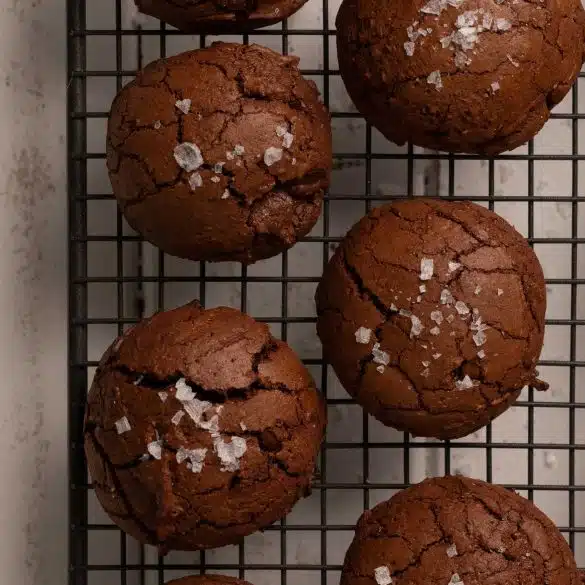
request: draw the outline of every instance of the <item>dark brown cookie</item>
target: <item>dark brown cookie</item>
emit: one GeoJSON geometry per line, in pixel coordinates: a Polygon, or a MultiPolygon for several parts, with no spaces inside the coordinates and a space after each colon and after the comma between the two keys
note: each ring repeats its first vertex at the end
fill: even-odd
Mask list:
{"type": "Polygon", "coordinates": [[[535,136],[550,116],[550,110],[564,98],[580,71],[584,56],[585,14],[579,0],[388,0],[344,0],[337,17],[337,39],[340,70],[349,93],[358,108],[367,119],[390,140],[398,144],[408,142],[431,149],[491,155],[516,148],[535,136]]]}
{"type": "Polygon", "coordinates": [[[203,309],[196,302],[146,319],[112,344],[102,359],[87,399],[85,446],[89,469],[99,501],[116,524],[143,543],[158,545],[163,552],[170,549],[195,550],[231,544],[285,516],[297,500],[308,493],[325,425],[324,405],[307,370],[287,345],[271,336],[267,326],[232,308],[203,309]]]}
{"type": "Polygon", "coordinates": [[[299,75],[298,58],[282,56],[264,47],[217,43],[208,48],[190,52],[152,63],[118,94],[112,107],[108,130],[107,151],[108,167],[114,192],[129,224],[151,242],[169,254],[195,260],[235,260],[248,263],[275,255],[290,247],[311,229],[319,217],[324,190],[328,185],[331,166],[331,130],[328,112],[319,101],[315,84],[299,75]]]}
{"type": "Polygon", "coordinates": [[[525,384],[537,384],[535,368],[543,343],[546,292],[542,270],[537,258],[522,236],[503,219],[486,209],[468,202],[415,198],[376,208],[352,228],[329,263],[317,290],[318,331],[325,355],[345,388],[365,409],[383,423],[416,435],[446,439],[464,436],[484,426],[514,403],[525,384]]]}
{"type": "Polygon", "coordinates": [[[483,585],[487,583],[491,585],[579,585],[579,576],[569,545],[548,517],[529,501],[502,487],[463,477],[445,477],[428,479],[395,495],[389,500],[364,513],[357,526],[355,537],[347,553],[340,585],[483,585]]]}
{"type": "Polygon", "coordinates": [[[239,33],[275,24],[289,17],[302,7],[307,0],[135,0],[140,12],[153,16],[175,27],[184,32],[193,33],[239,33]]]}
{"type": "Polygon", "coordinates": [[[222,575],[206,574],[205,575],[189,576],[174,580],[167,583],[166,585],[251,585],[249,582],[231,577],[222,575]]]}

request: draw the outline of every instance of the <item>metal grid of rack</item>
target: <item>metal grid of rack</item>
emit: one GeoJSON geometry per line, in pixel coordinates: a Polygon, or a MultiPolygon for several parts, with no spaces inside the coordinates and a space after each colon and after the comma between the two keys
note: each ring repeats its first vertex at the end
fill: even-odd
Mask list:
{"type": "Polygon", "coordinates": [[[161,585],[170,578],[206,570],[245,577],[257,585],[336,584],[342,559],[358,515],[364,509],[430,474],[461,473],[508,485],[531,498],[556,521],[576,553],[578,564],[585,565],[585,403],[578,392],[584,381],[585,349],[585,208],[585,167],[585,90],[582,76],[541,134],[527,146],[493,159],[444,154],[389,144],[357,114],[345,92],[336,67],[334,17],[338,4],[333,0],[312,0],[288,22],[247,35],[222,38],[263,44],[281,52],[299,54],[303,73],[316,81],[332,114],[335,160],[332,184],[321,220],[310,235],[286,254],[250,267],[187,263],[163,255],[135,235],[118,213],[105,172],[105,129],[109,105],[115,94],[142,65],[157,57],[209,44],[211,37],[183,35],[148,18],[138,29],[131,23],[130,2],[68,0],[69,99],[68,104],[69,275],[70,585],[161,585]],[[164,559],[120,532],[98,509],[83,458],[83,416],[86,392],[100,355],[112,338],[146,314],[174,306],[196,297],[208,306],[233,305],[266,322],[302,356],[328,401],[330,423],[312,496],[298,505],[289,517],[236,547],[201,553],[172,553],[164,559]],[[490,207],[511,221],[533,244],[544,266],[549,298],[545,346],[539,370],[553,385],[548,395],[526,390],[517,405],[482,432],[450,443],[414,439],[377,424],[352,403],[322,359],[314,330],[313,292],[329,255],[348,228],[371,207],[393,198],[426,194],[468,198],[490,207]]]}

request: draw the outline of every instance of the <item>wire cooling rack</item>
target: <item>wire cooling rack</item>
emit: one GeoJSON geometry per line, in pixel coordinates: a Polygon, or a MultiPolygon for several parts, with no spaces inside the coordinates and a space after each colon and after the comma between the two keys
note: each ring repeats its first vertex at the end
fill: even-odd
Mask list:
{"type": "Polygon", "coordinates": [[[333,0],[312,0],[287,23],[242,36],[223,36],[224,40],[261,43],[278,51],[300,55],[303,74],[315,80],[332,112],[335,159],[332,185],[321,220],[310,235],[286,254],[246,268],[232,263],[209,265],[181,261],[166,256],[141,241],[120,216],[112,196],[104,161],[107,113],[114,95],[147,61],[211,43],[214,38],[184,35],[146,18],[137,29],[130,0],[68,0],[69,99],[68,104],[69,237],[70,585],[162,585],[166,580],[205,570],[244,577],[256,585],[331,585],[338,582],[340,566],[358,516],[365,509],[426,476],[459,473],[505,484],[532,499],[557,523],[575,551],[579,566],[585,565],[585,404],[583,397],[585,354],[585,167],[585,90],[582,77],[539,136],[527,146],[493,159],[450,155],[392,145],[362,120],[347,96],[337,70],[334,23],[338,3],[333,0]],[[113,338],[144,315],[198,298],[207,306],[233,305],[268,323],[276,335],[288,341],[307,364],[328,401],[330,423],[312,496],[301,502],[284,521],[246,539],[243,545],[201,553],[171,553],[164,559],[120,532],[100,509],[87,476],[83,453],[83,416],[86,393],[101,353],[113,338]],[[413,439],[378,424],[349,399],[323,360],[315,334],[314,289],[330,254],[347,229],[372,207],[392,198],[425,194],[468,198],[490,207],[514,224],[532,243],[544,267],[548,291],[547,334],[539,372],[552,384],[547,395],[525,390],[518,404],[484,430],[450,443],[413,439]]]}

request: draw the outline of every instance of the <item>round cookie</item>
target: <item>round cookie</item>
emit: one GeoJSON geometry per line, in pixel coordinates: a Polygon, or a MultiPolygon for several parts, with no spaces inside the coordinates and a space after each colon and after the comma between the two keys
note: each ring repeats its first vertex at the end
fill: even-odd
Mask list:
{"type": "Polygon", "coordinates": [[[249,582],[228,576],[212,574],[204,574],[206,575],[189,576],[170,581],[165,585],[251,585],[249,582]]]}
{"type": "Polygon", "coordinates": [[[117,339],[104,354],[89,392],[85,426],[85,448],[89,470],[99,502],[116,524],[141,542],[158,546],[163,553],[169,550],[196,550],[232,544],[286,516],[298,499],[308,494],[325,426],[325,407],[306,368],[286,344],[272,337],[267,326],[230,307],[204,310],[197,302],[173,310],[156,314],[117,339]]]}
{"type": "Polygon", "coordinates": [[[550,116],[550,110],[564,98],[580,71],[585,52],[585,14],[579,0],[382,0],[344,0],[337,16],[337,42],[340,71],[350,96],[366,119],[390,140],[398,144],[409,143],[435,150],[492,155],[518,147],[534,137],[550,116]]]}
{"type": "Polygon", "coordinates": [[[107,142],[107,162],[114,193],[127,222],[148,240],[166,253],[185,258],[210,261],[233,260],[249,263],[278,254],[291,246],[310,231],[320,215],[324,189],[328,186],[332,162],[330,121],[313,82],[304,79],[299,72],[296,57],[285,57],[263,47],[216,43],[210,47],[153,62],[116,96],[110,113],[107,142]]]}
{"type": "Polygon", "coordinates": [[[535,367],[543,344],[546,292],[541,266],[527,242],[504,220],[487,209],[468,202],[415,198],[376,208],[351,229],[328,264],[316,293],[318,318],[317,327],[325,358],[331,363],[342,385],[368,412],[387,425],[416,435],[446,439],[461,437],[478,430],[513,404],[527,383],[544,390],[547,386],[536,379],[535,367]]]}
{"type": "Polygon", "coordinates": [[[579,575],[569,545],[549,518],[528,500],[499,486],[459,476],[428,479],[395,495],[389,500],[364,513],[358,523],[354,539],[347,552],[340,585],[456,585],[508,585],[512,584],[533,585],[579,585],[579,575]]]}
{"type": "Polygon", "coordinates": [[[175,27],[184,32],[209,34],[230,33],[235,34],[275,24],[289,17],[302,7],[307,0],[218,0],[203,2],[196,0],[135,0],[140,12],[157,18],[175,27]]]}

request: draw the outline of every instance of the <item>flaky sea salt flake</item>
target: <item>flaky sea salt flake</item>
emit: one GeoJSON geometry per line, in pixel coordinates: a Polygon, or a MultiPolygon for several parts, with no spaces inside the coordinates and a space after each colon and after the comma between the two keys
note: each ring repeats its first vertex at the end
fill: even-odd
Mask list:
{"type": "Polygon", "coordinates": [[[464,585],[464,583],[461,579],[459,575],[456,573],[454,573],[451,577],[450,582],[449,580],[449,585],[464,585]]]}
{"type": "Polygon", "coordinates": [[[420,12],[426,14],[430,14],[438,16],[441,14],[442,10],[446,8],[446,2],[443,0],[429,0],[420,10],[420,12]]]}
{"type": "Polygon", "coordinates": [[[385,370],[385,366],[384,365],[380,365],[376,367],[376,370],[381,374],[383,374],[385,370]]]}
{"type": "Polygon", "coordinates": [[[188,180],[191,190],[195,190],[203,185],[203,180],[200,174],[198,173],[194,173],[190,175],[188,180]]]}
{"type": "Polygon", "coordinates": [[[491,83],[491,88],[494,94],[495,93],[499,91],[501,87],[499,82],[496,81],[491,83]]]}
{"type": "Polygon", "coordinates": [[[380,349],[380,343],[375,343],[372,349],[373,363],[380,364],[385,366],[390,363],[390,357],[388,353],[380,349]]]}
{"type": "Polygon", "coordinates": [[[486,354],[484,350],[481,350],[477,352],[477,355],[479,359],[484,359],[486,356],[486,354]]]}
{"type": "Polygon", "coordinates": [[[176,426],[177,425],[178,425],[185,414],[185,411],[181,410],[180,410],[175,413],[171,419],[171,423],[176,426]]]}
{"type": "Polygon", "coordinates": [[[438,325],[441,325],[444,319],[443,315],[441,311],[435,310],[430,313],[430,319],[438,325]]]}
{"type": "Polygon", "coordinates": [[[216,176],[213,176],[210,178],[211,182],[215,183],[219,183],[220,182],[220,178],[216,176]]]}
{"type": "Polygon", "coordinates": [[[270,147],[265,150],[264,157],[264,161],[265,165],[269,167],[282,159],[283,153],[282,149],[274,147],[270,147]]]}
{"type": "Polygon", "coordinates": [[[230,193],[228,189],[225,189],[221,196],[221,199],[228,199],[230,197],[230,193]]]}
{"type": "Polygon", "coordinates": [[[446,553],[449,558],[452,558],[457,556],[458,554],[457,548],[455,544],[453,542],[447,549],[446,553]]]}
{"type": "Polygon", "coordinates": [[[118,419],[115,423],[116,430],[118,435],[120,435],[131,430],[131,426],[127,417],[123,416],[122,418],[118,419]]]}
{"type": "Polygon", "coordinates": [[[433,276],[434,270],[434,263],[433,259],[426,258],[422,258],[420,265],[420,274],[419,276],[420,280],[426,281],[430,280],[433,276]]]}
{"type": "Polygon", "coordinates": [[[435,89],[438,91],[442,90],[443,86],[443,84],[441,74],[439,70],[434,70],[436,71],[431,72],[427,78],[427,83],[435,86],[435,89]]]}
{"type": "Polygon", "coordinates": [[[201,152],[198,146],[189,142],[184,142],[176,146],[173,151],[174,157],[178,165],[187,172],[192,172],[199,168],[204,162],[201,152]]]}
{"type": "Polygon", "coordinates": [[[449,273],[451,273],[457,271],[461,266],[461,264],[457,262],[449,261],[448,264],[448,269],[449,273]]]}
{"type": "Polygon", "coordinates": [[[193,400],[183,402],[183,407],[185,411],[189,416],[193,420],[198,427],[204,428],[205,421],[202,420],[204,413],[212,407],[211,403],[207,401],[203,401],[196,398],[191,399],[193,400]]]}
{"type": "Polygon", "coordinates": [[[454,299],[452,294],[448,289],[444,289],[441,291],[440,300],[441,304],[445,305],[449,305],[453,303],[454,299]]]}
{"type": "Polygon", "coordinates": [[[238,145],[240,144],[236,145],[235,144],[234,150],[235,151],[233,151],[236,156],[241,156],[245,153],[245,149],[243,145],[238,145]]]}
{"type": "Polygon", "coordinates": [[[469,307],[462,301],[457,301],[455,304],[455,308],[459,315],[467,315],[471,312],[470,311],[469,307]]]}
{"type": "Polygon", "coordinates": [[[181,447],[177,450],[176,457],[177,463],[182,464],[184,461],[188,461],[187,466],[193,473],[199,473],[202,471],[207,452],[207,448],[187,449],[181,447]]]}
{"type": "Polygon", "coordinates": [[[479,295],[481,291],[482,290],[480,286],[479,285],[475,287],[474,293],[475,295],[479,295]]]}
{"type": "Polygon", "coordinates": [[[494,27],[496,31],[507,31],[511,29],[512,27],[512,23],[506,19],[504,18],[497,18],[495,21],[494,27]]]}
{"type": "Polygon", "coordinates": [[[246,439],[239,437],[232,437],[230,442],[226,442],[221,438],[216,438],[214,441],[214,449],[222,465],[221,471],[234,472],[238,470],[240,466],[240,460],[247,450],[247,446],[246,439]]]}
{"type": "Polygon", "coordinates": [[[162,457],[162,444],[163,444],[162,440],[157,440],[150,442],[147,446],[147,450],[150,455],[155,459],[160,460],[162,457]]]}
{"type": "Polygon", "coordinates": [[[278,137],[282,137],[287,133],[288,129],[287,125],[277,125],[275,130],[276,134],[278,137]]]}
{"type": "Polygon", "coordinates": [[[520,67],[520,63],[514,60],[512,56],[509,54],[506,55],[506,56],[508,60],[514,67],[518,68],[520,67]]]}
{"type": "Polygon", "coordinates": [[[380,566],[375,569],[374,574],[377,585],[392,585],[392,580],[389,568],[386,566],[380,566]]]}
{"type": "Polygon", "coordinates": [[[437,336],[440,334],[440,330],[439,327],[434,327],[430,329],[430,333],[435,336],[437,336]]]}
{"type": "Polygon", "coordinates": [[[246,432],[248,429],[244,422],[240,422],[240,427],[243,432],[246,432]]]}
{"type": "Polygon", "coordinates": [[[294,138],[293,134],[289,132],[286,132],[283,137],[283,141],[282,144],[284,148],[289,149],[292,145],[294,138]]]}
{"type": "Polygon", "coordinates": [[[425,293],[426,291],[426,285],[423,284],[419,286],[419,290],[421,293],[425,293]]]}
{"type": "Polygon", "coordinates": [[[465,377],[461,380],[457,380],[455,383],[457,389],[460,390],[466,390],[472,388],[474,386],[473,382],[469,376],[470,375],[465,375],[465,377]]]}
{"type": "Polygon", "coordinates": [[[175,102],[175,106],[184,114],[188,114],[190,112],[192,100],[188,98],[182,100],[178,100],[175,102]]]}
{"type": "Polygon", "coordinates": [[[160,391],[159,390],[158,395],[160,399],[163,403],[167,400],[168,396],[168,392],[163,391],[160,391]]]}
{"type": "Polygon", "coordinates": [[[483,330],[479,331],[473,335],[473,340],[476,346],[480,347],[481,346],[487,341],[487,339],[486,335],[483,330]]]}
{"type": "Polygon", "coordinates": [[[443,355],[440,353],[434,353],[436,354],[432,354],[434,355],[432,356],[434,360],[440,359],[439,358],[443,355]]]}
{"type": "Polygon", "coordinates": [[[372,331],[371,329],[363,327],[359,327],[355,333],[355,338],[357,343],[363,344],[367,344],[370,342],[372,331]]]}
{"type": "Polygon", "coordinates": [[[414,55],[415,51],[415,43],[411,41],[408,41],[404,43],[404,47],[405,53],[408,57],[412,57],[414,55]]]}
{"type": "Polygon", "coordinates": [[[178,401],[185,402],[194,399],[195,394],[190,387],[186,382],[185,378],[181,378],[176,382],[175,386],[176,390],[175,397],[178,401]]]}
{"type": "Polygon", "coordinates": [[[411,324],[412,324],[410,333],[410,337],[412,338],[420,335],[424,328],[422,324],[420,319],[416,316],[415,315],[411,315],[411,324]]]}
{"type": "Polygon", "coordinates": [[[160,120],[156,120],[158,121],[155,121],[153,126],[155,130],[159,130],[162,126],[162,124],[160,120]]]}
{"type": "Polygon", "coordinates": [[[498,296],[502,296],[504,293],[504,291],[500,288],[497,289],[497,294],[498,296]]]}

